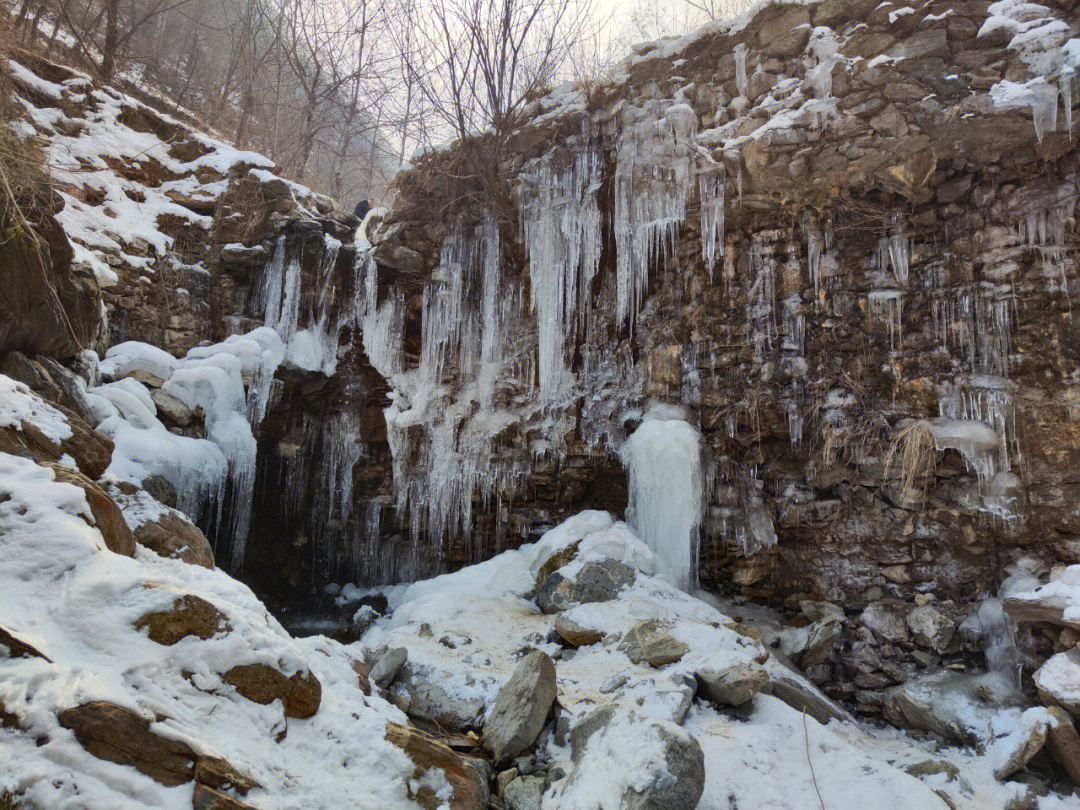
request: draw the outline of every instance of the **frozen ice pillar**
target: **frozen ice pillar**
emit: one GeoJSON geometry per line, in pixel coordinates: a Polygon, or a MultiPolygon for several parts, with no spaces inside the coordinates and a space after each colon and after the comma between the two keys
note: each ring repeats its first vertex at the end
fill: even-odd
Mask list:
{"type": "Polygon", "coordinates": [[[684,590],[696,584],[698,533],[702,515],[703,489],[700,433],[687,422],[673,413],[673,409],[652,409],[624,445],[622,455],[629,475],[629,501],[626,518],[657,556],[657,576],[684,590]]]}

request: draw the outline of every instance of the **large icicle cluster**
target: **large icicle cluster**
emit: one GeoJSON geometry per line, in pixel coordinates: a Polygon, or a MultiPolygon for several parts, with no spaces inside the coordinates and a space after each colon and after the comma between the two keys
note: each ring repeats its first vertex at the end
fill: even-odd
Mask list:
{"type": "Polygon", "coordinates": [[[584,144],[572,148],[566,167],[557,168],[555,155],[545,155],[531,173],[532,179],[522,213],[522,234],[529,251],[533,309],[538,322],[538,361],[540,394],[546,400],[553,400],[568,382],[566,348],[568,339],[575,342],[581,335],[588,308],[590,288],[599,266],[601,250],[601,221],[597,197],[602,175],[602,156],[596,144],[587,140],[584,144]]]}
{"type": "Polygon", "coordinates": [[[633,325],[647,290],[651,267],[674,255],[678,230],[685,221],[687,206],[697,168],[698,153],[693,144],[699,122],[693,108],[684,103],[667,104],[654,100],[641,107],[626,107],[617,144],[617,161],[615,173],[615,209],[614,226],[617,256],[617,316],[619,323],[633,325]]]}

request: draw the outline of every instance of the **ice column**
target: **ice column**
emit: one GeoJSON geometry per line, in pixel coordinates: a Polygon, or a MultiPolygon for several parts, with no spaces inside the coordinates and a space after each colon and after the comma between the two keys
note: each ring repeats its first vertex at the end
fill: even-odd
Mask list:
{"type": "Polygon", "coordinates": [[[703,508],[703,476],[701,458],[701,436],[695,428],[683,420],[665,418],[660,414],[654,418],[647,417],[625,443],[621,454],[628,469],[630,491],[627,518],[656,555],[658,575],[684,591],[696,584],[696,559],[703,508]]]}

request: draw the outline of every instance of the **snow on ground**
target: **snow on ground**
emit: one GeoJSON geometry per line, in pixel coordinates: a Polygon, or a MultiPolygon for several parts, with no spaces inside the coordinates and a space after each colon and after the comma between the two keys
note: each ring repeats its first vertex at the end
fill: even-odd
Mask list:
{"type": "MultiPolygon", "coordinates": [[[[156,259],[166,255],[175,241],[168,231],[184,225],[208,230],[213,222],[209,213],[228,187],[227,176],[239,167],[252,168],[262,180],[275,179],[273,162],[260,154],[241,150],[191,130],[182,123],[110,87],[96,86],[89,76],[62,68],[72,76],[58,83],[45,78],[26,65],[9,58],[0,62],[15,82],[16,96],[25,113],[19,132],[44,138],[47,165],[65,205],[57,218],[74,245],[76,262],[89,266],[102,286],[116,285],[118,277],[113,265],[122,264],[152,276],[156,259]]],[[[290,182],[290,188],[298,201],[314,208],[318,196],[305,187],[290,182]]]]}
{"type": "MultiPolygon", "coordinates": [[[[378,621],[359,643],[364,647],[406,647],[409,660],[451,700],[491,709],[500,686],[510,677],[522,648],[534,647],[556,657],[558,704],[575,723],[600,705],[613,704],[655,721],[683,721],[687,678],[704,663],[762,660],[766,648],[739,632],[734,621],[710,605],[644,573],[656,567],[651,551],[623,525],[602,512],[582,512],[546,534],[537,544],[506,552],[484,563],[408,587],[392,615],[378,621]],[[577,557],[559,572],[572,576],[587,561],[608,558],[624,561],[638,569],[637,578],[611,601],[578,605],[557,615],[582,627],[605,632],[605,640],[570,651],[551,639],[555,615],[544,615],[532,600],[536,574],[554,553],[565,552],[577,542],[577,557]],[[690,648],[681,660],[658,669],[631,662],[615,641],[638,622],[657,619],[668,632],[690,648]]],[[[891,728],[882,730],[852,721],[833,720],[824,725],[770,695],[757,695],[750,715],[721,711],[697,699],[682,725],[698,740],[705,752],[706,786],[699,808],[760,808],[801,810],[818,806],[818,789],[826,806],[917,810],[950,806],[933,791],[945,792],[956,809],[1000,808],[1026,791],[1022,785],[994,780],[994,750],[979,755],[973,749],[942,747],[891,728]],[[919,779],[903,769],[915,766],[919,779]]],[[[583,788],[573,779],[566,795],[561,781],[545,796],[545,810],[570,810],[583,788]]],[[[541,736],[541,751],[573,776],[568,750],[541,736]]],[[[612,761],[635,755],[634,741],[628,740],[625,748],[611,752],[612,761]]],[[[766,663],[772,671],[783,666],[774,656],[766,663]]],[[[817,691],[800,676],[788,672],[807,689],[817,691]]],[[[608,777],[597,772],[597,784],[608,777]]]]}
{"type": "Polygon", "coordinates": [[[92,516],[81,488],[55,481],[52,471],[25,459],[0,453],[0,624],[47,657],[0,657],[0,703],[26,730],[0,728],[0,790],[21,794],[40,808],[191,808],[193,785],[166,788],[136,770],[94,758],[56,718],[59,711],[91,701],[106,700],[150,718],[154,734],[185,742],[199,753],[220,756],[261,784],[247,798],[261,809],[361,806],[391,810],[415,807],[405,792],[414,765],[384,738],[386,720],[404,723],[404,715],[381,699],[361,693],[350,655],[338,644],[323,638],[292,640],[247,587],[221,573],[140,551],[131,559],[106,550],[100,533],[88,523],[92,516]],[[285,719],[280,701],[262,707],[243,698],[220,678],[231,667],[260,661],[288,674],[310,670],[322,681],[322,707],[308,720],[285,719]],[[212,603],[225,617],[228,628],[205,640],[190,635],[172,646],[160,646],[133,625],[146,613],[168,609],[181,594],[193,594],[212,603]]]}

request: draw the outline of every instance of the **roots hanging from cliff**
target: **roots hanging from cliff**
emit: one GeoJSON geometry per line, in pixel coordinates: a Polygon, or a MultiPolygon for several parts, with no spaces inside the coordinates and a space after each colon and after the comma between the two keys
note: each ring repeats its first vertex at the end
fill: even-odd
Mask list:
{"type": "Polygon", "coordinates": [[[890,472],[895,468],[895,479],[905,500],[914,501],[921,497],[927,483],[937,466],[938,454],[932,432],[924,421],[914,420],[902,427],[893,438],[885,457],[885,477],[888,482],[890,472]]]}

